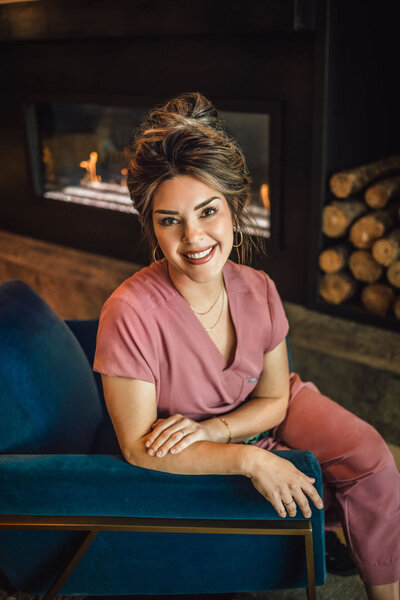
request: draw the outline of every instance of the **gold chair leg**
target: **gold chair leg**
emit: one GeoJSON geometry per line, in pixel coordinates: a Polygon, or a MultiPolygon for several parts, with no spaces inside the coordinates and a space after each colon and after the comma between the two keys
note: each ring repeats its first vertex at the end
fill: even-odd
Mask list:
{"type": "Polygon", "coordinates": [[[69,577],[72,572],[88,549],[100,531],[96,530],[92,530],[86,535],[84,540],[73,557],[64,570],[60,575],[55,582],[48,591],[43,597],[43,600],[53,600],[59,591],[63,586],[69,577]]]}
{"type": "Polygon", "coordinates": [[[306,558],[307,578],[308,585],[307,590],[307,600],[316,600],[315,572],[314,563],[313,546],[312,529],[304,535],[305,545],[306,558]]]}

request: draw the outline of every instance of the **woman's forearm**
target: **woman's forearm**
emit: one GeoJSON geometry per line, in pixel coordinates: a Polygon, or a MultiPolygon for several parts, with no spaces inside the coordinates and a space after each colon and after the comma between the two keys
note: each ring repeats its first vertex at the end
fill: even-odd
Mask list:
{"type": "Polygon", "coordinates": [[[215,474],[248,475],[252,470],[252,465],[256,463],[260,452],[266,452],[258,448],[237,444],[231,445],[205,441],[194,442],[183,452],[176,454],[167,453],[162,457],[149,455],[145,446],[146,436],[134,442],[128,447],[123,449],[124,456],[129,463],[147,469],[178,474],[215,474]]]}
{"type": "MultiPolygon", "coordinates": [[[[230,475],[244,475],[250,478],[254,486],[266,500],[270,501],[280,517],[286,517],[285,505],[298,504],[302,511],[305,518],[310,518],[311,512],[308,501],[303,494],[307,494],[318,508],[322,509],[323,505],[322,501],[312,484],[316,480],[307,476],[300,471],[289,461],[270,452],[252,445],[232,444],[223,444],[205,441],[194,442],[181,453],[175,454],[167,453],[162,457],[148,455],[146,445],[147,435],[133,443],[129,449],[124,451],[125,458],[133,465],[152,470],[187,475],[215,474],[230,475]]],[[[295,505],[289,515],[293,517],[296,513],[295,505]]]]}
{"type": "MultiPolygon", "coordinates": [[[[229,426],[232,436],[232,442],[240,442],[279,425],[284,419],[286,414],[288,403],[288,398],[252,398],[233,411],[232,412],[221,415],[229,426]]],[[[203,421],[202,423],[210,433],[210,437],[217,442],[226,442],[229,437],[229,431],[227,425],[217,417],[203,421]]]]}

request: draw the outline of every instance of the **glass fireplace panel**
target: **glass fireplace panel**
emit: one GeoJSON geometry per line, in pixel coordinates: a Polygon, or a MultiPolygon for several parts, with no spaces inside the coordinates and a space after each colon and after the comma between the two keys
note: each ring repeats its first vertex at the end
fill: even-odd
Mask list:
{"type": "MultiPolygon", "coordinates": [[[[129,156],[129,147],[133,134],[150,107],[141,108],[84,104],[50,103],[36,103],[34,108],[40,160],[40,191],[46,198],[130,213],[136,213],[130,199],[126,183],[126,166],[129,156]]],[[[270,114],[233,111],[219,111],[226,130],[237,139],[246,157],[252,181],[252,191],[250,203],[246,209],[249,217],[248,233],[270,237],[270,203],[269,199],[270,173],[270,114]]]]}

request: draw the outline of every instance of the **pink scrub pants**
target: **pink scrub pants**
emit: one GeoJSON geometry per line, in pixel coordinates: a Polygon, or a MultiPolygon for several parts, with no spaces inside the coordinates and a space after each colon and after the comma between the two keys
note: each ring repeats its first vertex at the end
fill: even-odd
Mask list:
{"type": "Polygon", "coordinates": [[[381,436],[373,427],[321,393],[312,382],[303,383],[297,374],[292,373],[290,378],[291,384],[291,394],[288,411],[284,422],[274,429],[270,437],[258,444],[267,449],[304,449],[312,451],[322,467],[326,529],[334,529],[342,525],[348,548],[364,582],[375,585],[391,583],[400,579],[400,476],[391,453],[381,436]]]}

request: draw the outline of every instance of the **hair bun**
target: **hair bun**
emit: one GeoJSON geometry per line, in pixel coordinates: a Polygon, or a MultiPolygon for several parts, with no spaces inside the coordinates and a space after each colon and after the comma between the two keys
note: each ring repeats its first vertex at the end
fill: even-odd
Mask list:
{"type": "Polygon", "coordinates": [[[158,128],[174,125],[187,126],[191,126],[202,125],[213,129],[220,130],[221,125],[216,108],[207,98],[198,92],[186,92],[170,100],[161,107],[152,111],[147,120],[147,126],[158,128]]]}

